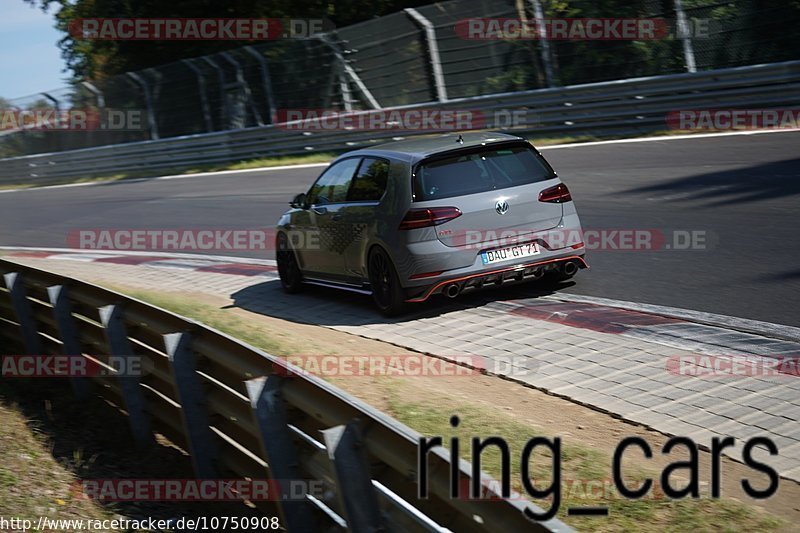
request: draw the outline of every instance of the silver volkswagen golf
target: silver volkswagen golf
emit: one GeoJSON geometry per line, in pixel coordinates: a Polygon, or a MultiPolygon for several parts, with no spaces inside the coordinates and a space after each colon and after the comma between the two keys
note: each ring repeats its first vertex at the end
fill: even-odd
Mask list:
{"type": "Polygon", "coordinates": [[[453,298],[466,291],[541,278],[546,274],[561,280],[571,278],[579,269],[587,267],[580,222],[569,191],[539,152],[524,139],[497,133],[469,133],[437,135],[393,142],[347,153],[332,162],[306,193],[298,194],[278,222],[276,236],[276,258],[280,279],[286,292],[295,293],[305,284],[329,286],[371,295],[380,311],[389,316],[401,313],[408,303],[424,301],[438,293],[453,298]]]}

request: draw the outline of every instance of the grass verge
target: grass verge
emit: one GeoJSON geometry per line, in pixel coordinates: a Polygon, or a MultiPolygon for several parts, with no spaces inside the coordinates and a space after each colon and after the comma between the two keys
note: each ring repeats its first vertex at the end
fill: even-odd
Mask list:
{"type": "MultiPolygon", "coordinates": [[[[5,389],[0,389],[0,516],[8,520],[15,518],[32,521],[35,525],[41,515],[56,520],[89,519],[101,520],[113,518],[113,513],[90,500],[70,498],[70,493],[76,478],[69,466],[52,455],[53,447],[37,422],[29,422],[19,406],[10,398],[5,389]]],[[[81,454],[77,449],[73,464],[81,462],[81,454]]]]}
{"type": "MultiPolygon", "coordinates": [[[[35,188],[43,186],[115,181],[127,179],[148,178],[169,175],[188,175],[206,172],[212,172],[228,170],[240,170],[281,166],[320,163],[325,163],[335,158],[337,154],[333,152],[325,152],[302,155],[266,157],[226,164],[210,165],[200,165],[187,169],[163,169],[155,171],[125,172],[93,177],[57,179],[33,183],[25,182],[6,184],[0,184],[0,190],[22,189],[35,188]]],[[[544,147],[563,144],[576,144],[595,141],[624,139],[629,137],[609,135],[605,136],[575,135],[573,136],[547,137],[529,137],[530,141],[537,147],[544,147]]],[[[639,137],[651,137],[681,135],[696,133],[714,133],[710,131],[699,132],[672,130],[662,130],[651,132],[643,132],[639,137]]]]}
{"type": "Polygon", "coordinates": [[[92,177],[55,179],[32,183],[26,182],[7,184],[0,184],[0,190],[8,190],[27,189],[48,186],[102,182],[111,182],[129,179],[140,179],[171,175],[189,175],[207,172],[213,172],[229,170],[243,170],[257,168],[320,163],[325,163],[337,156],[332,153],[317,153],[305,155],[269,157],[218,165],[201,165],[188,169],[165,169],[154,171],[124,172],[92,177]]]}
{"type": "MultiPolygon", "coordinates": [[[[627,500],[602,490],[600,495],[586,489],[588,482],[607,484],[611,476],[611,460],[608,453],[581,445],[562,443],[562,480],[569,480],[563,487],[559,517],[579,530],[596,531],[637,531],[654,529],[666,531],[734,531],[747,530],[770,531],[785,528],[784,521],[752,506],[727,499],[671,500],[655,497],[636,501],[627,500]],[[611,511],[608,518],[588,518],[566,517],[566,507],[583,505],[607,505],[611,511]]],[[[519,421],[501,410],[490,410],[471,402],[439,394],[426,398],[424,402],[408,399],[419,397],[406,388],[407,382],[397,377],[362,378],[357,382],[340,378],[330,380],[350,393],[359,396],[364,379],[371,379],[382,391],[387,413],[426,436],[441,435],[446,443],[452,435],[461,437],[463,457],[468,459],[468,443],[471,436],[504,436],[512,452],[512,479],[520,480],[519,455],[526,441],[533,436],[548,436],[541,429],[519,421]],[[452,414],[459,414],[461,423],[457,429],[452,428],[449,421],[452,414]]],[[[137,290],[121,290],[132,296],[199,321],[276,355],[303,353],[302,339],[277,338],[267,335],[251,322],[218,307],[167,294],[137,290]]],[[[545,488],[549,483],[551,469],[550,458],[543,454],[532,465],[531,471],[537,480],[544,479],[544,484],[536,483],[538,488],[545,488]]],[[[495,448],[489,446],[483,455],[483,469],[495,477],[500,475],[501,455],[495,448]]],[[[624,470],[632,487],[647,477],[657,479],[657,472],[634,468],[624,470]]],[[[524,495],[522,485],[518,482],[512,487],[524,495]]],[[[539,500],[538,505],[549,508],[549,502],[539,500]]]]}

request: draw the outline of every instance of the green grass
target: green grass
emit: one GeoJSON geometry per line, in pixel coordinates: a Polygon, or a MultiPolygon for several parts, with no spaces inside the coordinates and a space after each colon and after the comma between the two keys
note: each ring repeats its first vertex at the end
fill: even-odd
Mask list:
{"type": "Polygon", "coordinates": [[[604,136],[584,135],[553,137],[529,137],[528,140],[537,147],[545,147],[554,145],[569,144],[576,144],[599,141],[618,140],[629,138],[664,137],[683,135],[713,133],[719,133],[722,131],[716,130],[705,130],[701,131],[687,130],[656,130],[658,131],[643,132],[634,136],[608,135],[604,136]]]}
{"type": "MultiPolygon", "coordinates": [[[[229,170],[242,170],[255,168],[320,163],[325,163],[335,158],[337,154],[332,152],[299,155],[267,157],[226,164],[200,165],[187,169],[165,169],[153,171],[124,172],[107,175],[84,178],[77,178],[55,179],[51,181],[32,182],[24,182],[9,184],[0,184],[0,190],[13,189],[22,189],[56,185],[95,182],[100,182],[152,177],[175,174],[193,174],[229,170]]],[[[540,147],[563,144],[574,144],[604,140],[623,139],[627,136],[614,136],[573,135],[575,136],[543,137],[530,137],[529,139],[535,146],[540,147]]],[[[635,137],[649,137],[679,135],[694,133],[709,133],[709,131],[697,132],[673,130],[663,130],[652,132],[643,132],[635,137]]]]}
{"type": "Polygon", "coordinates": [[[113,518],[114,513],[87,499],[72,497],[75,474],[67,465],[61,464],[50,454],[51,443],[38,431],[35,423],[29,422],[19,408],[7,397],[5,389],[0,389],[0,466],[0,517],[32,520],[35,525],[40,515],[53,519],[74,519],[78,518],[105,519],[113,518]]]}
{"type": "Polygon", "coordinates": [[[99,182],[105,182],[131,179],[155,177],[167,175],[188,175],[206,172],[212,172],[228,170],[241,170],[257,168],[305,164],[324,163],[329,161],[336,156],[332,153],[317,153],[305,155],[269,157],[218,165],[201,165],[188,169],[165,169],[149,171],[124,172],[99,176],[79,178],[69,178],[6,184],[0,184],[0,190],[23,189],[57,185],[99,182]]]}
{"type": "Polygon", "coordinates": [[[318,153],[298,156],[285,156],[255,159],[232,164],[219,168],[219,170],[239,170],[255,168],[294,165],[320,163],[327,163],[337,156],[332,153],[318,153]]]}
{"type": "MultiPolygon", "coordinates": [[[[627,500],[609,490],[609,498],[586,493],[586,481],[607,481],[611,489],[611,460],[605,453],[583,446],[569,443],[569,439],[562,439],[562,494],[559,517],[580,531],[731,531],[769,531],[778,529],[785,524],[782,520],[740,503],[701,497],[697,500],[679,500],[657,499],[627,500]],[[573,506],[591,506],[606,505],[610,511],[608,518],[596,518],[566,517],[566,508],[573,506]]],[[[427,436],[441,436],[446,445],[453,436],[459,437],[462,458],[470,460],[469,439],[473,437],[503,436],[511,451],[511,471],[512,489],[525,495],[520,479],[520,454],[526,442],[534,436],[547,436],[542,430],[518,422],[503,414],[463,402],[455,403],[448,409],[442,407],[447,401],[430,402],[438,407],[407,401],[396,387],[390,397],[390,414],[407,425],[427,436]],[[448,421],[454,413],[460,417],[459,428],[453,429],[448,421]]],[[[543,453],[539,447],[532,456],[531,474],[536,488],[545,489],[550,486],[552,478],[552,460],[549,453],[543,453]]],[[[487,448],[482,455],[481,468],[497,478],[501,471],[501,453],[493,446],[487,448]]],[[[657,473],[641,470],[626,472],[626,482],[635,487],[647,477],[657,479],[657,473]]],[[[533,499],[534,503],[548,510],[553,502],[533,499]]]]}
{"type": "MultiPolygon", "coordinates": [[[[625,500],[618,496],[604,499],[585,495],[574,489],[585,485],[572,485],[573,491],[563,489],[559,517],[579,530],[594,531],[636,531],[651,530],[680,532],[690,531],[770,531],[784,527],[784,521],[738,502],[708,499],[671,501],[664,499],[625,500]],[[566,518],[565,509],[574,505],[607,505],[611,512],[608,518],[566,518]]],[[[430,399],[425,403],[409,400],[403,388],[403,381],[388,377],[376,378],[388,397],[389,414],[422,434],[442,436],[446,444],[451,436],[460,436],[462,456],[469,461],[469,439],[475,435],[484,438],[494,435],[505,437],[511,451],[511,470],[512,488],[525,495],[520,480],[519,456],[524,445],[532,436],[548,436],[541,429],[522,423],[503,413],[451,398],[430,399]],[[452,414],[457,414],[462,421],[456,430],[449,423],[452,414]]],[[[260,348],[276,353],[287,353],[287,345],[265,335],[254,325],[221,309],[184,298],[147,291],[125,291],[132,296],[199,321],[260,348]]],[[[611,461],[608,454],[573,442],[562,438],[562,480],[611,480],[611,461]]],[[[551,478],[551,458],[540,449],[534,454],[531,469],[537,488],[546,488],[551,478]]],[[[496,447],[490,446],[482,453],[482,469],[497,478],[501,470],[501,456],[496,447]]],[[[648,477],[657,479],[657,473],[630,469],[625,474],[630,485],[636,485],[648,477]]],[[[539,507],[548,508],[550,502],[538,500],[539,507]]]]}
{"type": "Polygon", "coordinates": [[[288,350],[285,344],[263,334],[258,326],[214,306],[198,302],[185,298],[148,291],[127,290],[115,289],[130,296],[178,314],[201,322],[211,327],[231,335],[242,341],[262,350],[278,355],[286,354],[288,350]]]}

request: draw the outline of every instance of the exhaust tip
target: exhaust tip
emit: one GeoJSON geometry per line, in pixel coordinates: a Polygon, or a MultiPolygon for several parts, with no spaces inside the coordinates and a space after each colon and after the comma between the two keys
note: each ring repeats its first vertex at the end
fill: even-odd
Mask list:
{"type": "Polygon", "coordinates": [[[562,271],[565,275],[569,276],[573,276],[578,272],[579,268],[577,262],[573,261],[567,261],[562,267],[562,271]]]}
{"type": "Polygon", "coordinates": [[[457,297],[461,290],[458,284],[453,283],[445,286],[444,292],[447,297],[452,299],[457,297]]]}

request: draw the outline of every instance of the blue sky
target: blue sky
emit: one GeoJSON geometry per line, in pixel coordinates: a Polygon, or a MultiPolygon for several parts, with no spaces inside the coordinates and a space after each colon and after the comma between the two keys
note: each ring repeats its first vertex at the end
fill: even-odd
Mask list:
{"type": "Polygon", "coordinates": [[[61,72],[65,67],[57,43],[63,35],[54,28],[55,21],[52,7],[49,13],[44,13],[38,8],[34,8],[21,0],[0,0],[2,7],[0,11],[0,75],[0,96],[11,99],[59,88],[65,85],[64,80],[70,77],[67,72],[61,72]]]}

